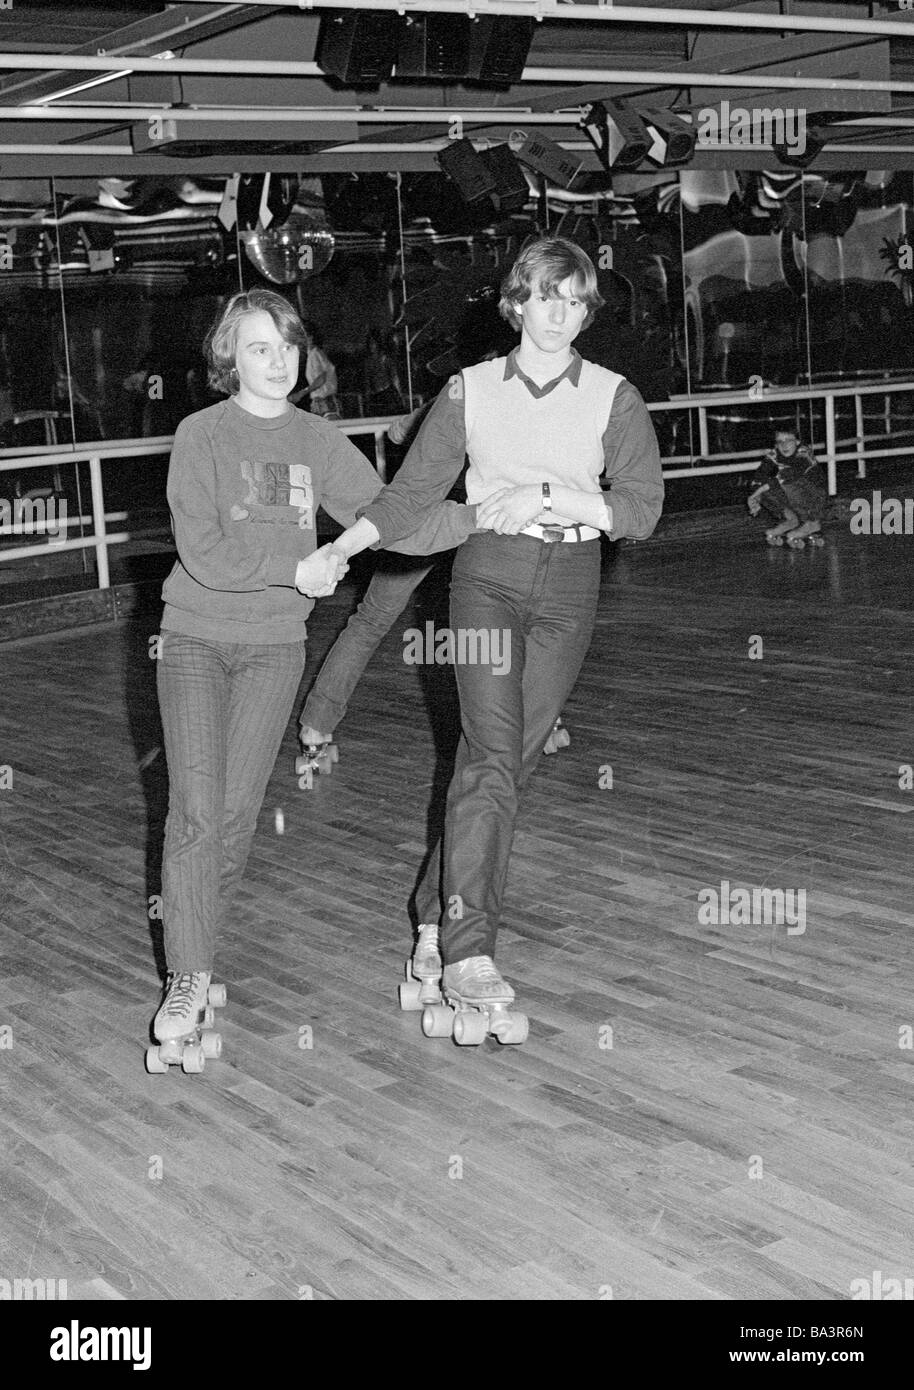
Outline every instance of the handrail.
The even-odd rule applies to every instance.
[[[862,397],[876,394],[886,399],[886,420],[889,424],[888,398],[914,392],[914,382],[887,378],[882,381],[843,386],[832,384],[803,388],[760,386],[674,397],[646,405],[651,414],[698,412],[699,453],[668,456],[663,461],[665,479],[681,479],[750,471],[758,465],[759,450],[711,453],[708,440],[708,419],[716,407],[730,405],[754,407],[810,400],[824,404],[825,454],[829,495],[837,494],[837,464],[855,462],[861,479],[870,460],[914,454],[914,416],[903,434],[912,436],[912,445],[870,449],[869,442],[884,436],[865,434]],[[63,447],[35,446],[25,450],[0,449],[0,473],[59,467],[63,464],[89,463],[92,509],[90,517],[62,517],[60,527],[90,524],[90,534],[76,538],[0,549],[0,564],[66,550],[95,549],[99,590],[110,587],[108,548],[139,538],[170,534],[170,526],[108,532],[108,525],[129,520],[126,512],[105,513],[102,464],[113,460],[169,453],[174,436],[159,436],[131,441],[90,441]],[[390,415],[335,421],[347,436],[374,435],[378,475],[386,481],[385,441],[390,427],[400,416]],[[835,404],[841,397],[854,400],[854,434],[847,439],[838,439]],[[10,524],[0,524],[0,536],[49,533],[48,519],[25,522],[21,519]]]

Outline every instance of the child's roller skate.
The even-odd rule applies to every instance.
[[[514,1000],[514,990],[501,978],[490,956],[476,956],[445,967],[441,986],[446,1003],[434,1004],[425,1007],[422,1018],[422,1030],[426,1037],[452,1037],[461,1046],[480,1044],[488,1034],[493,1034],[501,1044],[521,1044],[528,1038],[529,1024],[526,1014],[510,1012],[508,1007]]]
[[[303,726],[300,731],[303,750],[303,754],[296,759],[295,772],[299,779],[299,789],[312,789],[314,774],[323,775],[330,775],[333,765],[338,762],[338,748],[332,741],[332,735],[324,735],[312,728]]]
[[[438,942],[438,924],[419,924],[418,937],[412,957],[406,962],[405,969],[406,981],[399,986],[399,998],[400,1008],[405,1011],[417,1011],[441,1002],[440,982],[443,968]]]
[[[211,976],[206,971],[169,975],[165,997],[154,1021],[153,1030],[158,1043],[147,1048],[145,1060],[147,1072],[155,1074],[165,1074],[170,1066],[180,1064],[185,1073],[203,1072],[206,1059],[217,1059],[222,1053],[222,1036],[214,1030],[216,1008],[224,1007],[226,1000],[225,984],[210,984]]]
[[[824,538],[821,534],[820,523],[816,522],[807,522],[789,533],[786,538],[787,545],[796,549],[802,549],[807,544],[814,547],[822,547],[825,543]]]
[[[559,749],[570,746],[570,735],[561,718],[558,716],[543,749],[545,755],[555,754]]]

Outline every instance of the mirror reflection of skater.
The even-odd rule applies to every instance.
[[[813,546],[825,544],[820,530],[827,504],[827,489],[821,469],[812,451],[800,444],[795,429],[786,428],[775,431],[775,448],[765,456],[750,480],[750,494],[747,501],[749,511],[755,517],[762,511],[777,523],[766,530],[766,539],[770,545],[787,545],[793,548],[802,548],[807,541]]]
[[[664,489],[656,438],[642,397],[623,377],[583,360],[570,345],[602,303],[592,262],[579,247],[561,238],[546,238],[527,245],[502,285],[501,312],[522,336],[512,353],[464,370],[439,394],[395,480],[334,545],[343,559],[380,540],[384,543],[414,527],[424,508],[446,495],[468,456],[467,497],[477,504],[481,534],[472,535],[455,558],[451,586],[451,632],[496,637],[511,655],[509,664],[457,659],[455,669],[460,700],[462,732],[447,802],[443,852],[431,862],[415,899],[421,923],[414,961],[442,952],[444,994],[460,1011],[478,1009],[504,1040],[521,1041],[526,1031],[503,1012],[515,997],[493,960],[519,800],[579,672],[591,639],[600,585],[600,534],[645,538],[659,519]],[[457,1016],[463,1041],[479,1041],[478,1027]],[[601,490],[601,475],[611,483],[608,504]]]
[[[163,914],[168,980],[153,1032],[162,1047],[147,1054],[147,1067],[157,1072],[180,1060],[187,1070],[202,1070],[204,1052],[198,1028],[210,985],[217,937],[243,874],[265,791],[296,698],[305,662],[305,622],[316,598],[332,593],[347,564],[329,545],[317,548],[315,518],[320,506],[344,527],[382,490],[383,482],[359,450],[331,423],[293,407],[286,398],[296,385],[300,352],[306,341],[301,321],[288,302],[272,291],[256,289],[234,295],[208,336],[206,346],[211,384],[230,397],[184,419],[175,434],[167,487],[178,559],[164,586],[157,680],[169,778],[169,804],[162,865]],[[475,527],[475,508],[448,503],[424,515],[422,528],[396,546],[405,553],[424,554],[458,545]]]

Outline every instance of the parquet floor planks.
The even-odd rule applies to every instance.
[[[903,769],[914,762],[914,605],[910,538],[840,536],[820,552],[779,552],[729,534],[719,544],[671,543],[624,548],[607,559],[596,639],[566,713],[572,746],[543,762],[519,823],[498,959],[532,1019],[527,1045],[463,1050],[421,1037],[418,1015],[399,1013],[395,991],[410,942],[406,912],[454,725],[449,673],[404,666],[398,630],[387,638],[351,703],[335,775],[300,793],[293,775],[294,721],[269,787],[247,876],[221,942],[218,974],[229,986],[224,1056],[201,1076],[146,1076],[141,1057],[158,996],[155,923],[148,920],[168,791],[147,641],[158,614],[124,625],[0,648],[0,764],[13,768],[13,786],[0,791],[0,1203],[0,1278],[66,1278],[71,1299],[382,1299],[848,1299],[853,1279],[914,1275],[911,810]],[[804,892],[803,931],[765,920],[701,919],[699,894],[722,886]],[[307,683],[347,612],[339,595],[313,617]]]

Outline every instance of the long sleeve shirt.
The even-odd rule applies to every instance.
[[[638,391],[625,379],[585,361],[573,351],[570,366],[556,379],[540,388],[517,367],[514,351],[508,357],[481,364],[453,378],[437,397],[393,482],[361,513],[378,529],[382,548],[414,529],[425,513],[445,496],[468,456],[467,493],[469,502],[481,502],[502,487],[545,482],[561,484],[588,492],[600,492],[601,478],[607,482],[611,516],[610,539],[648,537],[659,519],[664,492],[659,451],[649,413]]]
[[[293,408],[273,419],[252,415],[230,398],[184,419],[176,431],[168,477],[167,491],[178,558],[164,585],[163,629],[217,641],[268,644],[299,641],[306,636],[305,621],[315,602],[294,589],[297,564],[317,549],[315,518],[320,507],[346,528],[384,487],[374,468],[343,433],[321,418]],[[447,503],[428,511],[391,547],[408,554],[425,554],[459,545],[475,528],[475,508]]]

